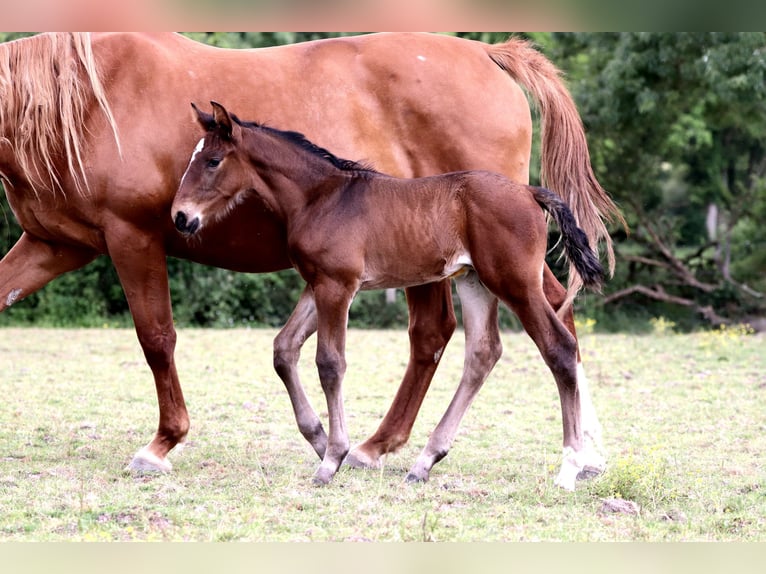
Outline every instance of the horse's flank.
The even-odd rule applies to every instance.
[[[22,39],[0,45],[0,115],[0,145],[10,145],[22,175],[36,194],[64,192],[62,175],[56,167],[57,159],[63,157],[75,188],[80,193],[87,193],[88,185],[83,159],[86,148],[85,120],[95,104],[105,116],[114,135],[116,144],[120,147],[117,128],[98,73],[89,33],[49,33]],[[0,177],[7,185],[10,179],[0,172]]]

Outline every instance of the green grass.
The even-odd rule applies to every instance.
[[[463,333],[457,333],[448,347],[407,446],[388,457],[382,470],[356,471],[344,467],[327,488],[311,487],[311,477],[319,460],[297,431],[285,391],[271,368],[272,330],[181,330],[176,358],[193,424],[186,448],[170,455],[175,471],[166,475],[136,475],[123,470],[134,452],[152,437],[158,413],[152,380],[133,331],[116,329],[57,330],[3,328],[0,332],[0,365],[3,399],[0,403],[0,541],[116,540],[275,541],[509,541],[532,540],[593,541],[762,541],[766,539],[766,417],[766,363],[763,337],[733,330],[680,336],[666,331],[649,336],[583,334],[581,345],[610,460],[608,472],[568,493],[553,487],[561,448],[560,410],[555,384],[526,335],[504,333],[504,355],[464,420],[450,455],[434,468],[429,483],[409,486],[402,480],[450,400],[462,368]],[[405,331],[350,331],[345,397],[352,443],[361,441],[376,428],[397,388],[407,360],[408,343]],[[304,382],[316,408],[324,414],[325,408],[312,363],[313,339],[302,357]],[[638,516],[602,512],[604,498],[624,498],[640,505]]]

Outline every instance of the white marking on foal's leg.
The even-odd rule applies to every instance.
[[[434,354],[434,363],[438,363],[441,356],[444,350],[444,347],[439,348]]]
[[[558,475],[554,482],[555,485],[569,491],[574,491],[577,475],[583,470],[582,453],[576,453],[572,447],[565,447],[563,451],[562,464]]]
[[[606,468],[605,452],[602,443],[602,428],[591,400],[588,381],[582,363],[578,362],[577,369],[578,388],[580,396],[581,414],[581,427],[583,431],[583,449],[581,453],[583,466],[588,468],[588,472],[594,474],[603,472]]]
[[[577,367],[577,381],[580,400],[581,425],[583,437],[583,448],[578,453],[571,447],[564,447],[560,471],[555,481],[555,485],[570,491],[574,491],[577,478],[585,478],[599,474],[606,469],[606,461],[601,440],[602,430],[591,400],[589,385],[582,363],[578,362]]]

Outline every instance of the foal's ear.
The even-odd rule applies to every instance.
[[[213,107],[213,115],[216,127],[220,132],[221,136],[225,139],[233,140],[237,138],[240,130],[240,126],[232,120],[231,116],[227,110],[220,104],[214,101],[210,102]]]
[[[197,119],[200,125],[207,131],[211,131],[215,128],[216,124],[213,114],[209,114],[201,110],[192,102],[191,105],[197,115]]]

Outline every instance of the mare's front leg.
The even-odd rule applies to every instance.
[[[306,286],[293,312],[285,325],[274,340],[274,368],[285,386],[289,396],[299,430],[322,460],[327,448],[327,437],[320,420],[311,405],[301,384],[297,367],[302,346],[305,342],[317,329],[317,316],[313,293],[310,287]]]
[[[348,465],[360,468],[378,468],[382,459],[388,452],[394,452],[407,442],[418,413],[447,343],[455,329],[456,323],[452,302],[450,280],[440,281],[406,289],[409,315],[410,356],[405,375],[393,401],[377,430],[366,441],[355,447],[345,460]]]
[[[159,407],[159,423],[157,433],[150,443],[137,452],[129,465],[129,470],[146,471],[169,471],[173,468],[166,455],[187,436],[189,428],[189,419],[174,361],[176,334],[173,322],[163,237],[122,222],[112,226],[106,236],[108,250],[120,280],[130,308],[139,342],[154,377]]]
[[[464,370],[460,383],[450,404],[406,478],[407,482],[422,482],[428,480],[431,468],[447,455],[462,419],[494,366],[502,354],[502,344],[500,340],[498,326],[498,301],[480,282],[476,273],[472,271],[456,280],[457,287],[463,310],[463,319],[466,341]]]
[[[326,278],[313,285],[318,320],[316,362],[321,385],[326,398],[329,418],[329,431],[326,450],[322,462],[314,475],[313,482],[318,485],[327,484],[335,474],[349,451],[349,441],[346,427],[342,391],[342,383],[346,368],[345,345],[349,307],[357,288],[349,288],[339,282]]]

